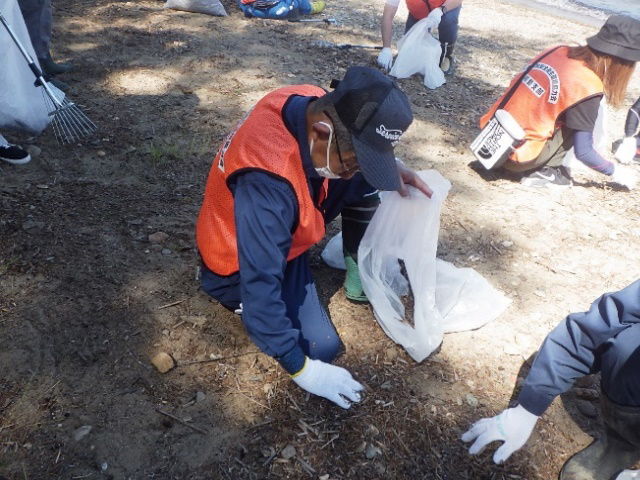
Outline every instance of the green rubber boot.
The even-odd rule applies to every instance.
[[[344,285],[345,295],[350,301],[357,303],[369,303],[368,299],[363,290],[359,273],[359,269],[356,262],[350,255],[345,256],[346,274]]]
[[[619,472],[634,465],[640,458],[640,407],[630,407],[618,405],[609,399],[604,393],[601,395],[602,413],[605,429],[604,438],[595,441],[590,445],[570,458],[565,464],[559,476],[560,480],[610,480],[616,477]]]

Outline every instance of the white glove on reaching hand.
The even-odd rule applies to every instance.
[[[640,470],[625,470],[619,474],[616,478],[615,480],[636,480],[634,479],[640,480]]]
[[[631,163],[636,154],[637,148],[637,142],[635,137],[626,137],[618,147],[616,151],[614,156],[620,163],[627,164]]]
[[[626,187],[630,190],[635,189],[637,182],[637,175],[636,171],[629,167],[620,164],[616,164],[615,167],[614,173],[612,177],[612,181]]]
[[[461,438],[465,443],[475,440],[468,452],[473,455],[480,453],[489,443],[500,440],[505,442],[494,454],[493,460],[496,464],[500,464],[507,460],[511,454],[522,447],[530,436],[539,417],[532,414],[520,405],[514,408],[510,408],[495,417],[482,419],[475,423]]]
[[[291,379],[299,386],[310,393],[326,398],[345,409],[350,408],[352,402],[358,402],[362,399],[359,392],[364,388],[358,381],[354,380],[352,376],[346,369],[317,360],[313,360],[307,357],[303,369]]]
[[[381,50],[377,60],[378,64],[381,68],[386,70],[390,70],[392,66],[393,62],[393,56],[390,48],[386,47]]]

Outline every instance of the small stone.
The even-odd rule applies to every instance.
[[[397,358],[398,354],[398,353],[397,349],[393,347],[388,347],[385,352],[386,356],[389,361],[393,361]]]
[[[513,246],[513,242],[508,240],[506,240],[501,242],[501,245],[506,248],[509,248]]]
[[[296,448],[291,445],[286,445],[288,446],[284,447],[280,453],[281,458],[288,460],[292,458],[296,455]]]
[[[77,442],[81,440],[86,436],[89,434],[92,429],[92,426],[86,425],[81,427],[80,427],[74,431],[72,435],[74,440]]]
[[[143,223],[141,219],[135,219],[130,221],[129,220],[129,225],[131,225],[138,226],[143,224],[141,223]]]
[[[474,395],[470,394],[467,394],[465,397],[466,402],[472,407],[474,407],[474,408],[478,406],[479,402]]]
[[[525,334],[519,333],[518,332],[515,336],[515,343],[520,346],[525,348],[529,346],[531,342],[529,336]]]
[[[160,373],[165,373],[169,371],[175,367],[175,361],[170,355],[165,352],[160,352],[152,358],[151,362],[156,368]]]
[[[149,235],[148,238],[149,242],[153,244],[161,244],[165,242],[169,237],[167,233],[160,231],[154,233]]]
[[[371,435],[375,437],[375,436],[379,435],[380,432],[378,428],[373,425],[369,425],[367,429],[366,433]]]
[[[509,343],[504,346],[503,350],[506,354],[511,355],[520,355],[521,351],[519,347],[516,345]]]
[[[263,386],[263,392],[268,395],[271,393],[273,387],[271,383],[265,383]]]
[[[167,256],[167,255],[171,255],[172,251],[173,250],[167,249],[162,249],[161,254]]]
[[[26,220],[22,225],[22,229],[26,232],[30,234],[39,234],[43,230],[45,226],[45,222],[39,222],[32,220]]]
[[[196,404],[205,400],[206,396],[204,392],[198,391],[196,394],[195,398]]]
[[[463,403],[462,399],[461,397],[458,397],[456,398],[456,402],[460,407]]]
[[[275,456],[275,450],[273,447],[269,446],[267,447],[262,447],[261,450],[263,457],[268,458]]]
[[[27,151],[34,160],[36,158],[41,154],[42,150],[38,146],[34,145],[30,145],[26,147]]]
[[[372,444],[368,443],[365,450],[365,457],[370,460],[374,458],[382,453],[380,449]]]
[[[591,418],[595,418],[597,415],[597,409],[591,402],[584,400],[577,400],[577,407],[580,412],[587,417]]]
[[[329,480],[330,476],[329,474],[324,474],[319,477],[319,480]]]
[[[106,156],[106,152],[102,150],[99,150],[97,153],[98,156],[100,157],[104,157]]]
[[[365,452],[366,449],[368,444],[366,443],[368,442],[364,441],[358,446],[355,451],[357,453],[361,453]]]

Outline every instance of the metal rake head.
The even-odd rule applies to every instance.
[[[49,114],[52,118],[52,124],[55,136],[59,144],[69,144],[74,143],[91,134],[97,131],[97,126],[79,109],[77,105],[68,99],[64,93],[47,84],[43,85],[43,93]]]

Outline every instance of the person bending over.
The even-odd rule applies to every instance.
[[[223,142],[211,167],[196,228],[197,245],[202,258],[202,288],[228,309],[240,313],[249,336],[263,352],[277,359],[298,385],[307,391],[326,398],[344,408],[359,400],[362,387],[347,370],[330,364],[342,349],[342,343],[318,296],[309,263],[308,250],[323,238],[326,224],[341,214],[347,271],[345,290],[347,298],[366,302],[357,270],[357,247],[379,202],[377,190],[397,190],[406,194],[406,184],[413,185],[430,197],[430,188],[417,174],[395,161],[394,148],[413,120],[409,100],[393,81],[375,69],[352,66],[331,93],[312,85],[287,86],[273,91],[260,100]]]

